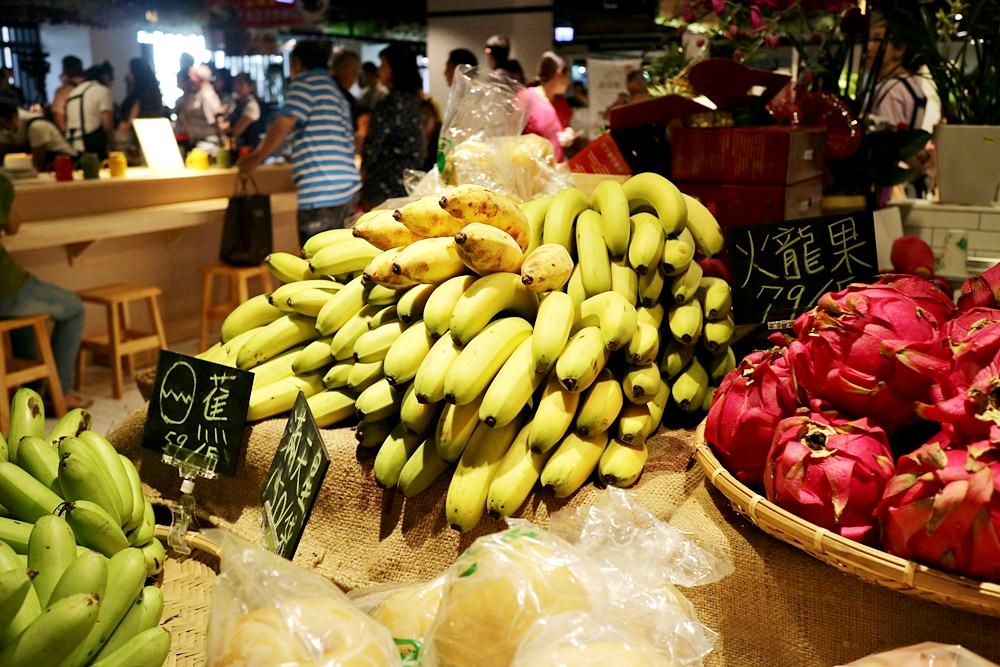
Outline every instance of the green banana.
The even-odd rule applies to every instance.
[[[38,667],[42,665],[59,665],[89,633],[96,623],[101,605],[98,595],[78,594],[60,600],[47,609],[26,628],[19,636],[0,651],[0,663],[6,667]]]
[[[320,232],[307,239],[302,248],[304,258],[311,258],[322,249],[339,243],[346,240],[354,238],[353,229],[345,228],[337,228]],[[363,215],[355,224],[361,223],[365,218]]]
[[[710,354],[720,354],[723,349],[731,343],[735,334],[735,328],[734,321],[730,315],[722,319],[704,322],[702,336],[704,344]]]
[[[58,511],[72,528],[78,544],[93,549],[106,556],[111,557],[128,547],[128,540],[115,519],[99,505],[87,500],[66,501],[59,507]]]
[[[42,516],[51,513],[62,503],[62,499],[43,484],[35,479],[27,472],[9,462],[1,462],[0,467],[0,502],[11,514],[15,518],[32,523]]]
[[[520,275],[515,273],[500,272],[480,277],[462,294],[454,306],[449,325],[452,338],[458,345],[466,346],[502,311],[510,311],[533,321],[538,309],[538,297],[522,283]]]
[[[393,416],[398,415],[403,393],[402,389],[391,386],[386,379],[383,378],[365,389],[357,398],[355,402],[355,409],[359,419],[363,421],[379,421]]]
[[[421,443],[409,458],[399,474],[397,485],[401,492],[407,497],[412,497],[424,491],[447,469],[450,464],[439,457],[432,439],[428,438]]]
[[[368,363],[354,363],[349,371],[347,379],[347,391],[354,393],[359,394],[375,383],[384,378],[384,361],[375,361]]]
[[[578,306],[589,297],[583,285],[581,271],[578,263],[574,268],[569,279],[565,285],[564,290],[571,298],[574,304]]]
[[[146,586],[141,591],[138,598],[96,656],[95,660],[99,661],[111,655],[127,644],[136,636],[145,631],[158,625],[163,611],[164,601],[162,589],[156,586]]]
[[[678,274],[672,278],[670,290],[675,304],[681,304],[686,303],[694,298],[698,292],[703,275],[703,271],[699,263],[694,261],[690,263],[685,271]]]
[[[666,238],[661,259],[661,269],[666,276],[672,277],[684,272],[693,260],[695,252],[695,243],[690,231],[685,227],[680,233]]]
[[[717,354],[709,358],[705,365],[705,369],[708,374],[711,381],[717,384],[730,372],[735,369],[737,363],[735,353],[731,347],[726,347],[724,351]]]
[[[54,445],[63,437],[78,437],[80,433],[89,429],[92,421],[90,413],[80,407],[67,412],[53,427],[47,437],[48,442]]]
[[[24,555],[20,554],[14,550],[11,545],[4,541],[0,540],[0,572],[21,567],[21,558],[23,555],[24,561],[24,569],[26,566],[27,543],[30,536],[30,530],[33,524],[27,524],[29,530],[28,535],[25,539],[23,549]]]
[[[372,422],[359,422],[354,430],[359,447],[364,448],[371,448],[380,446],[385,440],[398,422],[395,418],[389,418],[384,420]]]
[[[591,326],[599,326],[606,347],[609,351],[613,351],[629,344],[635,333],[638,322],[638,313],[633,305],[617,292],[609,291],[589,298],[578,307],[578,324],[580,328]]]
[[[8,633],[8,628],[17,619],[25,599],[32,590],[32,582],[27,569],[21,568],[15,568],[4,570],[0,569],[0,638],[4,638]]]
[[[48,605],[57,601],[76,594],[92,594],[103,598],[108,584],[108,559],[97,552],[88,549],[71,563],[66,569],[54,587],[49,598]]]
[[[82,441],[88,444],[96,451],[102,467],[107,473],[113,484],[113,489],[116,493],[119,501],[119,509],[121,520],[123,526],[131,520],[133,507],[132,487],[127,474],[121,463],[118,453],[106,438],[95,432],[87,430],[83,432],[80,437]]]
[[[89,667],[159,667],[164,664],[170,652],[171,636],[164,628],[154,627],[141,632],[113,653],[93,663]]]
[[[520,205],[521,209],[528,221],[529,225],[530,239],[527,247],[524,251],[525,256],[542,244],[543,231],[544,223],[547,211],[554,197],[552,196],[542,196],[524,202]]]
[[[724,318],[730,314],[732,307],[732,294],[731,285],[721,278],[713,277],[703,277],[700,282],[697,296],[702,305],[704,315],[706,320],[716,320]]]
[[[0,462],[7,462],[9,459],[9,450],[6,438],[0,432]]]
[[[664,241],[663,231],[656,217],[647,213],[636,213],[632,218],[632,229],[628,255],[628,261],[631,267],[640,275],[652,270],[656,270],[661,260]]]
[[[592,200],[593,208],[601,214],[603,225],[603,236],[612,259],[623,259],[627,253],[630,236],[629,205],[621,184],[613,180],[602,180],[592,192]]]
[[[352,236],[320,250],[309,259],[309,268],[314,274],[330,276],[334,276],[349,272],[360,271],[373,259],[383,251],[363,239]]]
[[[724,236],[721,228],[714,216],[701,202],[686,194],[682,196],[686,202],[687,216],[686,225],[694,237],[697,248],[705,257],[712,257],[722,252],[724,245]]]
[[[685,345],[691,345],[702,335],[703,325],[703,316],[701,304],[696,300],[692,300],[687,303],[673,306],[669,311],[668,320],[670,332],[676,341]]]
[[[372,305],[366,305],[349,318],[332,337],[330,344],[331,354],[336,361],[353,360],[353,345],[358,338],[370,330],[368,324],[371,319],[384,308]]]
[[[379,310],[366,322],[369,332],[390,323],[398,322],[398,309],[395,304],[385,305],[381,305],[375,304],[369,297],[369,304],[378,306]]]
[[[666,379],[671,380],[677,376],[689,364],[695,353],[695,347],[692,345],[686,345],[678,342],[671,337],[666,343],[666,347],[662,351],[659,367],[661,375]]]
[[[155,515],[152,505],[148,499],[143,498],[143,503],[142,516],[138,526],[127,535],[130,545],[134,546],[145,544],[153,539],[155,531]]]
[[[16,553],[21,554],[27,554],[30,536],[34,524],[17,520],[7,517],[0,517],[0,542],[5,543]],[[0,573],[4,569],[0,567]]]
[[[148,542],[137,547],[142,551],[146,566],[146,577],[152,577],[162,571],[166,557],[166,552],[162,542],[154,537]]]
[[[626,444],[614,439],[607,446],[598,464],[598,474],[602,484],[624,488],[630,487],[639,479],[648,457],[648,449],[645,441],[635,445]]]
[[[130,488],[131,506],[129,520],[124,524],[123,529],[127,531],[131,531],[140,525],[143,519],[145,499],[139,474],[133,462],[123,455],[119,454],[119,459],[128,479]]]
[[[291,376],[260,388],[252,389],[247,416],[247,421],[256,421],[277,415],[290,410],[301,391],[307,398],[324,390],[321,373],[299,376]]]
[[[571,297],[563,292],[554,291],[545,295],[541,300],[531,335],[533,360],[536,372],[546,374],[556,362],[568,342],[574,324],[576,308]]]
[[[605,368],[580,400],[579,408],[575,423],[576,431],[582,436],[589,436],[604,432],[614,423],[624,404],[622,387],[614,375],[609,369]]]
[[[447,462],[453,462],[459,459],[467,444],[472,434],[480,422],[479,413],[482,397],[464,405],[445,404],[436,426],[435,437],[432,443],[439,458]]]
[[[354,364],[353,361],[343,361],[332,365],[322,379],[324,387],[329,390],[338,389],[347,387],[349,378],[350,372]]]
[[[405,329],[405,325],[397,320],[380,325],[363,334],[355,341],[353,357],[357,365],[383,361],[390,347],[402,334]]]
[[[628,303],[633,304],[638,303],[638,276],[625,259],[611,262],[612,290],[622,295]]]
[[[575,227],[578,264],[584,289],[589,297],[609,291],[612,285],[611,278],[610,260],[602,229],[602,220],[599,213],[589,209],[580,213]]]
[[[399,476],[408,459],[422,442],[421,436],[411,433],[401,422],[393,430],[382,444],[375,459],[373,466],[374,477],[379,484],[386,488],[391,488],[396,486],[399,480]]]
[[[9,645],[29,627],[43,612],[36,592],[30,582],[35,574],[17,562],[17,558],[11,554],[3,554],[1,559],[14,561],[16,563],[7,563],[12,567],[0,567],[0,572],[5,573],[15,571],[20,573],[29,580],[29,583],[18,608],[13,616],[0,617],[0,626],[6,621],[6,627],[0,633],[0,647],[5,647]],[[23,580],[17,575],[11,575],[14,580],[11,584],[20,588],[23,584]],[[4,551],[4,545],[0,542],[0,551]]]
[[[325,371],[334,361],[330,345],[332,337],[325,337],[313,341],[299,350],[291,360],[290,365],[291,374],[303,374],[321,370]]]
[[[401,403],[399,417],[401,422],[411,434],[421,435],[426,433],[433,422],[438,413],[439,404],[423,404],[418,401],[412,383],[406,389]]]
[[[533,452],[541,453],[549,450],[560,441],[573,422],[581,396],[580,392],[572,392],[564,389],[555,373],[551,373],[544,388],[535,410],[528,434],[528,446]]]
[[[515,419],[526,405],[545,376],[537,372],[533,359],[533,340],[527,336],[504,363],[489,384],[480,405],[479,418],[491,428],[503,427]]]
[[[502,366],[522,341],[531,336],[532,326],[525,320],[518,317],[505,317],[490,323],[466,345],[448,371],[444,385],[445,401],[461,405],[471,402],[485,390]]]
[[[652,307],[659,302],[665,284],[664,277],[661,271],[657,270],[651,270],[639,277],[638,287],[639,291],[639,302],[646,307]]]
[[[33,436],[24,437],[19,445],[18,456],[19,460],[18,465],[53,492],[61,495],[62,491],[58,482],[59,454],[56,448],[44,439]]]
[[[656,364],[651,363],[646,365],[631,367],[626,373],[622,382],[622,388],[627,399],[633,403],[643,403],[653,400],[661,382],[659,369]]]
[[[710,380],[704,368],[696,357],[683,372],[676,377],[671,388],[671,395],[675,403],[686,412],[694,412],[701,408]]]
[[[307,401],[318,428],[326,428],[334,425],[354,415],[355,398],[346,392],[335,390],[328,390],[310,396]]]
[[[122,522],[119,500],[106,471],[95,466],[90,458],[80,453],[71,444],[77,439],[65,438],[60,444],[62,458],[59,465],[59,484],[67,501],[89,501],[98,505],[120,526]],[[129,503],[129,511],[125,518],[131,518],[131,503]]]
[[[55,515],[46,515],[38,519],[31,533],[28,552],[28,568],[35,571],[36,575],[32,582],[42,607],[47,607],[53,591],[65,571],[76,559],[76,544],[72,529],[63,519]]]
[[[11,403],[10,425],[7,437],[7,441],[9,449],[9,460],[14,463],[18,462],[17,452],[21,438],[28,436],[45,437],[44,423],[45,419],[43,403],[42,399],[36,391],[26,387],[21,387],[15,393]]]

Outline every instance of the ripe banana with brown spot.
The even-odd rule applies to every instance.
[[[452,237],[459,232],[466,223],[452,216],[440,207],[440,197],[436,195],[428,195],[405,205],[393,213],[394,218],[415,234],[424,237]]]
[[[474,221],[466,226],[455,237],[458,254],[469,269],[480,275],[484,275],[501,272],[519,273],[525,255],[514,239],[502,229]]]
[[[523,252],[529,245],[531,236],[529,223],[527,218],[515,200],[509,196],[483,188],[462,188],[440,198],[440,206],[450,215],[467,223],[479,222],[499,229],[507,233],[516,243]]]
[[[522,283],[534,292],[543,292],[559,290],[564,286],[569,279],[574,269],[574,262],[567,249],[559,244],[543,244],[528,253],[523,262],[520,269]]]
[[[405,246],[423,238],[395,219],[393,210],[377,210],[371,212],[357,222],[353,228],[353,236],[364,239],[373,245],[383,250]]]
[[[370,283],[393,289],[404,289],[421,283],[397,273],[393,272],[393,265],[403,248],[397,247],[386,250],[371,260],[364,270],[363,278],[366,283]]]
[[[392,266],[392,272],[419,283],[436,284],[467,272],[466,267],[457,251],[457,246],[453,237],[424,238],[407,246],[395,256]]]

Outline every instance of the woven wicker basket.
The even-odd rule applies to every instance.
[[[161,585],[164,595],[164,608],[162,626],[169,631],[172,637],[171,652],[165,664],[166,667],[200,667],[205,664],[205,641],[208,625],[212,586],[220,565],[220,553],[216,545],[197,533],[188,533],[187,540],[192,549],[191,555],[180,557],[169,551],[161,577]],[[155,535],[165,542],[169,528],[157,526]]]
[[[830,565],[867,581],[917,597],[969,611],[1000,618],[1000,585],[980,582],[969,578],[949,574],[853,541],[819,527],[779,507],[739,481],[723,467],[705,441],[703,423],[698,430],[695,456],[710,481],[732,504],[737,511],[745,515],[760,529]]]

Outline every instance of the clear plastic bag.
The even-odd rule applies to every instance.
[[[847,664],[847,667],[997,667],[996,664],[958,645],[950,645],[933,642],[926,642],[919,644],[895,649],[885,652],[868,656]]]
[[[348,596],[354,604],[388,629],[393,637],[405,665],[418,664],[422,655],[425,638],[437,615],[446,580],[443,575],[431,581],[421,584],[405,585],[387,584],[350,592]]]
[[[607,617],[587,612],[570,612],[540,619],[526,634],[510,667],[608,667],[672,667],[673,663],[663,656],[642,636],[621,623]]]
[[[222,568],[213,588],[207,643],[207,664],[212,667],[383,667],[401,662],[390,632],[354,606],[334,584],[320,575],[296,566],[285,559],[222,530],[206,530],[207,536],[222,547]]]

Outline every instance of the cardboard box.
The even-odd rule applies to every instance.
[[[569,169],[576,173],[601,174],[631,175],[631,170],[625,158],[617,146],[610,133],[605,133],[588,144],[568,162]]]
[[[699,199],[712,212],[723,227],[743,226],[821,216],[822,178],[816,177],[789,186],[771,185],[717,184],[677,182],[677,186],[685,193]]]
[[[825,130],[820,128],[795,128],[780,126],[746,128],[676,128],[672,134],[672,178],[677,181],[782,185],[797,183],[822,175],[825,154]]]

